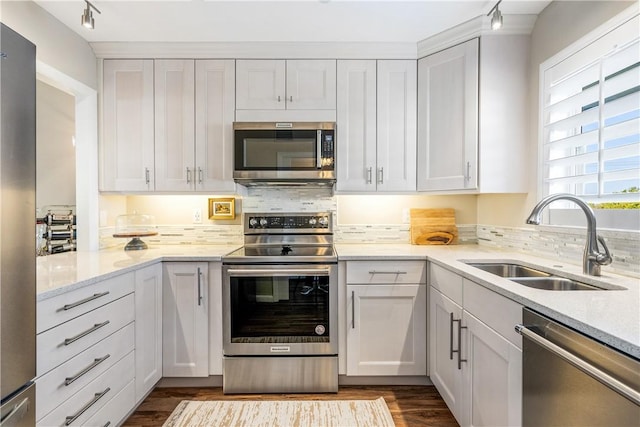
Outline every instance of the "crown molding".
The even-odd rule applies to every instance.
[[[286,58],[291,59],[417,59],[417,45],[413,43],[405,43],[383,42],[379,43],[363,42],[356,43],[322,42],[92,42],[90,45],[98,59],[113,58],[183,58],[206,59],[262,59]]]
[[[467,41],[473,38],[485,35],[499,36],[502,35],[529,35],[532,31],[538,15],[504,15],[504,26],[498,31],[491,30],[490,17],[482,15],[423,40],[417,42],[417,57],[420,58],[432,54],[450,47]]]

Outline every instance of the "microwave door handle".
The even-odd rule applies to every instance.
[[[322,130],[318,129],[317,132],[317,138],[316,165],[317,169],[321,169],[322,163],[322,149],[321,151],[322,145]]]

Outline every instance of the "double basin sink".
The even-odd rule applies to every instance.
[[[468,265],[531,288],[555,291],[582,290],[608,290],[615,289],[615,287],[600,287],[564,277],[559,276],[552,273],[527,266],[509,262],[480,262],[464,261]]]

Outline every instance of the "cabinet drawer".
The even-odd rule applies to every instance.
[[[430,263],[429,278],[430,285],[432,286],[459,305],[462,306],[463,302],[462,296],[463,294],[463,278],[457,274],[446,269],[436,264]]]
[[[128,273],[102,281],[98,283],[45,300],[38,302],[37,307],[37,333],[45,331],[60,324],[70,320],[96,308],[104,305],[134,291],[134,273]]]
[[[493,329],[517,347],[522,350],[522,338],[514,329],[515,325],[522,323],[522,306],[517,303],[470,280],[464,279],[464,309]]]
[[[350,261],[346,263],[347,269],[347,275],[346,279],[348,284],[374,284],[378,283],[383,284],[408,283],[416,284],[421,283],[426,283],[426,262],[422,261]]]
[[[56,408],[59,404],[70,397],[112,366],[134,349],[134,324],[131,323],[63,364],[37,379],[37,395],[36,419],[40,419]]]
[[[112,426],[114,427],[120,425],[121,423],[135,405],[135,386],[134,381],[131,381],[115,396],[100,409],[96,413],[90,420],[83,424],[86,427],[99,427]]]
[[[70,321],[37,335],[36,339],[37,349],[37,376],[41,376],[50,370],[90,347],[111,334],[134,320],[134,295],[130,294],[109,304],[96,309]]]
[[[99,409],[103,407],[112,399],[129,383],[134,380],[135,362],[135,352],[132,351],[112,367],[59,406],[43,418],[37,421],[37,426],[47,427],[60,426],[83,426]]]

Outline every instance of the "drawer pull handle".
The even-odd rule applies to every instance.
[[[73,376],[65,378],[65,386],[68,386],[99,365],[111,356],[108,354],[101,358],[97,358],[89,365]]]
[[[64,341],[64,345],[68,345],[76,341],[97,330],[109,324],[111,322],[108,320],[106,321],[95,325],[87,330],[71,338],[66,338]]]
[[[91,401],[90,401],[75,414],[71,416],[66,416],[65,426],[69,426],[71,424],[99,400],[111,390],[108,386],[104,391],[100,393],[96,393]]]
[[[61,310],[66,311],[74,308],[89,302],[107,295],[111,292],[107,291],[106,291],[104,292],[95,294],[79,301],[69,304],[64,305]]]
[[[106,423],[105,423],[103,427],[109,427],[111,424],[111,422],[109,421]]]
[[[405,271],[381,271],[373,270],[368,273],[372,275],[379,274],[391,274],[395,275],[406,274],[408,273]]]

